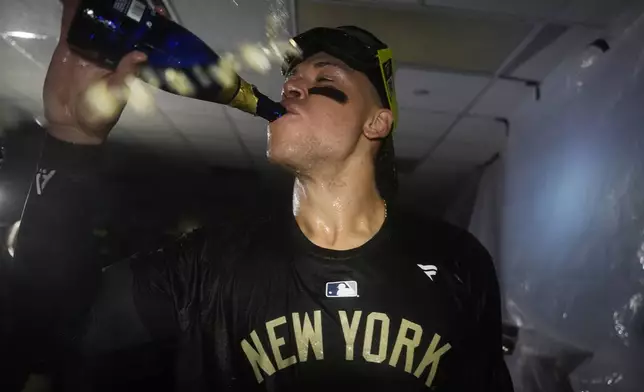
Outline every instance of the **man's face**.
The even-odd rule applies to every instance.
[[[366,75],[352,69],[341,61],[325,53],[320,53],[307,59],[295,67],[287,77],[282,94],[282,104],[287,108],[287,114],[270,124],[268,131],[268,149],[267,154],[270,161],[287,167],[298,172],[308,171],[322,164],[339,164],[353,154],[359,141],[364,134],[365,126],[376,113],[383,110],[380,106],[378,95]]]

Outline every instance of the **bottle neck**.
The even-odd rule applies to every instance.
[[[285,108],[280,104],[272,100],[263,94],[254,86],[247,82],[243,79],[239,77],[239,87],[236,93],[227,105],[243,111],[263,118],[270,122],[274,121],[286,113]]]
[[[253,86],[249,83],[240,77],[239,80],[239,86],[236,92],[232,96],[229,101],[228,105],[235,108],[240,110],[251,114],[256,115],[259,98],[255,94],[255,90]],[[222,96],[222,101],[223,99],[224,101],[227,97]],[[227,92],[222,91],[223,96]]]

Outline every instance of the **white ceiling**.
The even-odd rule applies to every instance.
[[[496,16],[509,16],[531,20],[537,20],[541,19],[570,24],[603,25],[609,22],[615,11],[635,2],[631,0],[525,0],[521,1],[511,0],[353,0],[339,0],[338,2],[347,3],[354,2],[358,3],[389,4],[408,6],[416,6],[421,5],[439,7],[450,9],[471,11],[489,14]]]
[[[457,113],[473,100],[489,81],[489,77],[484,77],[462,74],[452,74],[405,68],[399,68],[395,75],[396,91],[399,104],[402,108],[408,108],[430,110],[438,112],[448,112]],[[420,90],[425,90],[430,94],[420,96],[416,94]]]
[[[534,99],[534,89],[520,80],[495,79],[493,74],[470,74],[448,69],[423,69],[401,66],[395,75],[401,116],[396,134],[396,151],[401,157],[415,159],[423,158],[423,162],[409,180],[421,183],[446,176],[450,178],[481,165],[504,148],[507,138],[507,127],[497,118],[511,118],[518,105],[525,100]],[[195,158],[206,164],[262,167],[265,160],[265,123],[233,109],[176,96],[156,91],[157,107],[153,115],[139,116],[128,107],[113,136],[129,143],[140,144],[169,153]],[[541,80],[569,53],[580,50],[599,35],[600,29],[589,25],[602,25],[625,1],[605,0],[533,0],[520,2],[505,0],[425,0],[425,4],[440,5],[468,17],[505,18],[512,17],[533,19],[544,18],[584,24],[573,26],[550,46],[538,53],[507,76],[532,80]],[[0,43],[0,97],[37,115],[42,115],[41,93],[46,67],[57,41],[60,16],[58,1],[28,0],[19,1],[0,0],[0,32],[15,30],[27,31],[48,36],[42,40],[3,39]],[[279,1],[235,0],[210,1],[200,0],[174,0],[174,5],[182,23],[218,52],[235,50],[239,43],[261,41],[264,37],[264,22],[270,5]],[[268,76],[247,73],[241,74],[271,97],[278,98],[282,79],[276,69]],[[365,1],[384,6],[394,2],[410,7],[420,7],[417,0]],[[427,39],[411,31],[406,31],[409,41]]]

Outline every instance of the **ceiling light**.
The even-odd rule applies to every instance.
[[[10,31],[2,33],[3,36],[8,37],[26,39],[46,39],[47,37],[46,35],[42,35],[28,32],[20,31]]]

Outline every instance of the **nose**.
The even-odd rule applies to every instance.
[[[304,85],[304,81],[299,78],[292,78],[287,81],[284,84],[282,92],[282,97],[285,99],[289,98],[292,99],[304,99],[306,96],[306,89]]]

